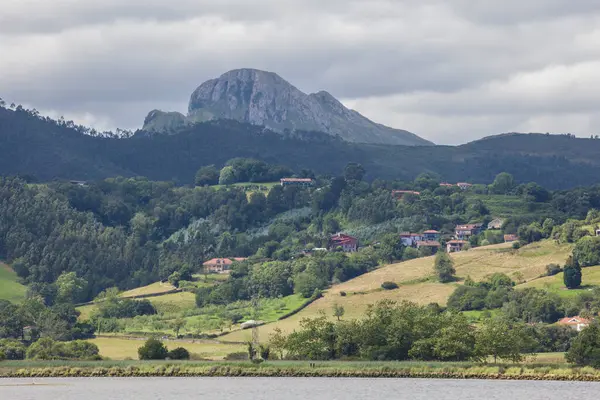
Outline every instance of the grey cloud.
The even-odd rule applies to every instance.
[[[599,122],[588,115],[598,105],[596,97],[588,91],[598,80],[583,67],[600,61],[600,6],[597,1],[539,0],[472,1],[312,0],[189,0],[157,1],[25,0],[4,6],[0,21],[0,97],[95,123],[130,128],[139,127],[147,111],[156,108],[183,111],[190,93],[202,82],[233,68],[250,67],[274,71],[307,93],[325,89],[378,122],[413,131],[437,142],[460,142],[483,135],[529,127],[551,130],[561,114],[583,132]],[[548,92],[543,79],[561,83],[561,92]],[[554,67],[556,71],[548,76],[547,70]],[[571,116],[583,112],[584,118]]]

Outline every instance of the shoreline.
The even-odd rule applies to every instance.
[[[0,363],[0,378],[46,378],[133,377],[257,377],[346,378],[409,378],[432,379],[474,379],[497,380],[527,380],[600,382],[600,371],[589,367],[582,368],[551,365],[496,365],[474,364],[461,366],[456,364],[418,364],[414,365],[399,363],[347,363],[308,363],[298,362],[288,363],[268,362],[257,365],[246,362],[135,362],[111,362],[46,362],[16,363],[6,362]]]

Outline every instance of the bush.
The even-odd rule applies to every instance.
[[[340,291],[339,295],[343,297],[347,296],[347,293],[344,291]]]
[[[563,269],[557,264],[548,264],[546,267],[546,276],[553,276],[563,271]]]
[[[163,360],[167,357],[168,353],[166,346],[159,340],[154,338],[149,338],[142,347],[138,348],[138,353],[140,360]]]
[[[167,357],[171,359],[172,360],[189,360],[190,358],[190,354],[187,349],[186,349],[182,347],[178,347],[168,352]]]
[[[381,288],[383,288],[385,290],[392,290],[397,289],[400,287],[394,282],[388,281],[381,283]]]
[[[96,360],[100,359],[98,347],[92,343],[78,340],[70,342],[59,342],[46,337],[40,339],[31,345],[27,350],[26,355],[27,359],[40,360]]]
[[[248,353],[246,352],[233,352],[235,353],[231,353],[227,354],[224,360],[229,361],[233,361],[248,360]]]
[[[21,342],[17,340],[7,339],[2,339],[0,342],[0,353],[4,354],[4,359],[11,360],[21,360],[25,359],[26,348]]]
[[[582,330],[578,336],[573,341],[570,349],[566,354],[566,360],[571,363],[581,366],[591,366],[595,368],[600,368],[600,326],[597,322]]]
[[[512,248],[515,250],[517,250],[521,248],[521,243],[519,241],[515,241],[514,243],[513,241]]]

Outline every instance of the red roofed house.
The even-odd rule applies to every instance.
[[[234,257],[236,258],[214,258],[203,263],[204,268],[206,273],[227,273],[231,270],[231,265],[235,262],[241,262],[246,260],[246,258]]]
[[[467,224],[465,225],[459,225],[455,227],[455,235],[456,239],[460,240],[464,240],[469,239],[472,235],[476,235],[480,233],[482,228],[482,224]]]
[[[358,249],[358,239],[351,236],[340,233],[334,235],[330,238],[330,242],[329,249],[334,250],[340,246],[344,252],[356,252]]]
[[[449,253],[454,252],[458,252],[462,251],[464,247],[468,242],[463,240],[452,240],[447,242],[447,252]]]
[[[444,187],[453,187],[456,185],[445,182],[443,182],[439,184],[439,186]]]
[[[456,185],[462,190],[466,190],[472,187],[473,185],[469,183],[464,182],[460,182]]]
[[[392,196],[395,198],[399,200],[402,199],[407,195],[420,196],[420,192],[408,190],[393,190],[392,192]]]
[[[297,186],[311,186],[315,183],[312,179],[308,178],[281,178],[280,181],[281,185],[284,186],[294,185]]]
[[[427,247],[431,248],[433,254],[437,253],[437,252],[441,246],[440,242],[427,240],[425,241],[418,241],[416,244],[417,249],[419,249],[423,247]]]
[[[519,240],[518,236],[514,234],[508,234],[504,235],[504,242],[507,243],[514,242]]]
[[[556,324],[569,326],[578,331],[580,331],[589,325],[591,321],[587,319],[577,316],[573,316],[575,317],[567,317],[562,319],[557,322],[558,323]]]

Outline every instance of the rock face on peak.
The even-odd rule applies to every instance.
[[[347,108],[328,92],[323,91],[307,95],[275,73],[251,69],[239,69],[227,72],[216,79],[212,79],[202,84],[192,93],[188,108],[188,116],[182,120],[173,113],[151,112],[146,119],[143,130],[157,132],[174,125],[208,121],[218,119],[230,119],[263,126],[277,132],[288,130],[318,131],[340,136],[344,140],[355,142],[406,145],[430,145],[433,144],[408,131],[396,129],[375,123],[357,112]]]

